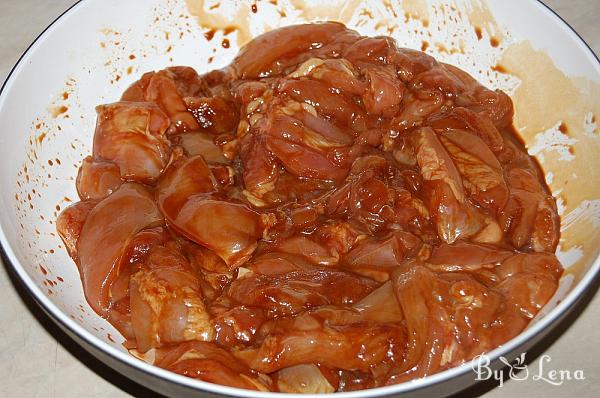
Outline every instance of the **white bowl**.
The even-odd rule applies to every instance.
[[[194,66],[200,73],[228,64],[243,41],[270,28],[319,19],[337,19],[367,35],[383,34],[395,36],[400,46],[423,48],[440,59],[463,68],[490,87],[504,89],[512,96],[516,106],[515,122],[531,153],[538,156],[562,213],[562,235],[558,255],[566,269],[557,294],[525,332],[488,354],[493,359],[513,356],[534,344],[573,307],[599,271],[600,231],[600,147],[600,62],[574,31],[540,2],[517,0],[481,2],[473,0],[458,1],[452,7],[436,0],[358,1],[280,1],[278,6],[261,1],[255,14],[245,2],[221,1],[221,7],[208,11],[211,2],[188,0],[190,7],[182,0],[84,0],[73,6],[44,31],[20,59],[3,86],[0,97],[0,191],[0,241],[9,264],[44,311],[74,339],[106,363],[145,386],[171,396],[182,396],[200,392],[248,397],[271,395],[216,385],[180,376],[137,360],[122,349],[120,336],[109,324],[92,312],[85,300],[77,271],[56,234],[54,223],[58,210],[76,198],[74,178],[82,158],[90,152],[97,104],[117,100],[124,89],[144,72],[174,64]],[[406,393],[417,395],[446,395],[471,385],[475,378],[469,363],[440,373],[400,385],[335,395],[339,397],[379,396]],[[239,29],[225,36],[218,28],[235,25]],[[210,42],[203,36],[208,27],[218,29]],[[224,37],[230,41],[229,49],[222,45]],[[567,134],[561,133],[561,123],[567,126]]]

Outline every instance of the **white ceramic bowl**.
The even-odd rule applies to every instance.
[[[121,346],[119,334],[106,322],[91,311],[84,298],[78,274],[56,234],[54,223],[58,211],[76,198],[74,178],[82,158],[90,152],[95,120],[94,105],[117,100],[121,92],[143,72],[176,64],[193,66],[200,72],[226,65],[233,58],[241,43],[269,28],[318,19],[338,19],[366,35],[383,34],[395,36],[400,46],[422,48],[442,60],[464,68],[488,86],[504,89],[512,96],[516,106],[515,122],[531,153],[539,157],[562,214],[562,237],[558,254],[566,269],[556,296],[526,331],[489,354],[493,358],[514,356],[537,341],[570,310],[599,271],[600,229],[600,148],[600,62],[574,31],[540,2],[515,0],[481,2],[473,0],[457,1],[452,7],[436,0],[370,1],[320,1],[280,0],[278,5],[260,1],[256,14],[252,12],[248,2],[220,1],[221,7],[209,11],[212,1],[185,0],[84,0],[69,9],[39,36],[19,61],[1,89],[0,108],[0,240],[9,264],[36,301],[68,334],[103,361],[129,377],[166,395],[182,396],[200,392],[248,397],[269,395],[221,386],[186,378],[149,365],[130,356]],[[473,384],[475,378],[468,363],[438,374],[395,386],[335,395],[353,397],[390,395],[408,392],[416,396],[446,395]],[[210,42],[203,33],[212,27],[217,31]],[[230,26],[238,28],[227,35],[218,29]],[[225,38],[230,41],[229,49],[222,45]]]

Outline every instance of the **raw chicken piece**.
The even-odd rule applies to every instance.
[[[186,93],[180,93],[176,81],[176,76],[171,70],[167,69],[153,74],[149,80],[143,96],[146,101],[154,103],[160,107],[169,118],[171,123],[171,131],[183,132],[199,130],[201,126],[197,122],[193,114],[188,110],[188,106],[183,99]]]
[[[369,84],[368,88],[362,96],[362,100],[366,110],[371,115],[381,115],[388,118],[395,116],[398,111],[403,98],[404,90],[404,86],[399,80],[394,70],[383,68],[372,67],[365,71]]]
[[[407,259],[417,254],[418,251],[421,246],[421,240],[415,236],[407,232],[398,231],[378,239],[368,238],[359,242],[342,260],[343,267],[354,272],[376,280],[380,282],[388,281],[390,273]]]
[[[187,109],[193,116],[197,123],[201,131],[213,134],[222,134],[235,132],[239,121],[239,113],[236,106],[229,100],[219,97],[185,97],[183,99]],[[193,128],[190,125],[189,129]]]
[[[406,332],[401,325],[359,321],[361,322],[336,324],[337,311],[320,314],[318,310],[314,313],[308,312],[296,317],[278,319],[264,325],[261,329],[265,334],[264,339],[258,347],[234,351],[234,355],[253,369],[263,373],[269,373],[304,363],[318,363],[326,367],[350,370],[367,370],[373,365],[396,357],[403,348],[406,341]]]
[[[478,114],[466,108],[460,107],[456,107],[445,113],[436,114],[426,120],[428,125],[436,130],[466,130],[470,131],[481,138],[489,148],[491,150],[496,153],[502,150],[504,146],[504,140],[501,134],[494,125],[489,117],[484,114]]]
[[[100,200],[117,190],[122,183],[120,176],[120,170],[118,166],[112,162],[100,161],[95,160],[89,156],[84,159],[77,176],[76,183],[78,193],[81,200]]]
[[[261,275],[253,272],[243,275],[233,282],[225,293],[238,302],[247,306],[263,308],[269,312],[270,316],[278,316],[295,314],[307,309],[329,304],[337,304],[342,305],[355,303],[371,292],[377,286],[374,281],[343,271],[334,269],[310,267],[304,269],[294,270],[278,274]],[[285,264],[279,269],[284,270]]]
[[[162,223],[163,219],[151,195],[145,187],[132,183],[125,183],[115,192],[97,204],[88,214],[78,239],[76,248],[84,291],[87,299],[92,308],[102,316],[106,316],[110,301],[109,292],[111,284],[116,280],[119,272],[118,265],[123,252],[134,235],[144,228]]]
[[[433,248],[430,257],[426,260],[429,267],[439,272],[462,272],[475,271],[483,268],[492,269],[500,264],[508,258],[515,254],[511,251],[490,245],[470,243],[461,241],[450,244],[442,244]]]
[[[277,372],[277,387],[280,392],[289,393],[306,393],[317,394],[332,393],[336,390],[330,383],[317,366],[313,364],[303,364],[283,369]]]
[[[234,60],[232,66],[238,77],[245,79],[270,76],[280,73],[286,65],[286,58],[290,58],[301,52],[320,47],[334,39],[336,33],[343,32],[345,29],[343,24],[332,22],[325,23],[300,25],[273,30],[246,44]]]
[[[221,147],[215,144],[213,135],[201,132],[190,132],[179,135],[178,139],[187,156],[192,157],[200,154],[208,164],[228,164],[229,160],[224,155]]]
[[[245,389],[264,391],[269,391],[271,383],[268,377],[257,373],[240,363],[229,352],[210,343],[193,341],[180,344],[176,346],[158,350],[155,365],[186,376],[213,383]]]
[[[165,245],[153,245],[131,273],[130,290],[131,322],[137,345],[137,350],[144,353],[150,349],[191,340],[210,341],[214,339],[215,332],[206,309],[200,289],[200,282],[189,263],[178,250],[176,245],[171,246],[168,241]]]
[[[95,158],[114,162],[119,167],[121,176],[124,180],[148,183],[155,181],[160,175],[166,166],[170,156],[170,149],[168,141],[163,137],[169,125],[169,120],[159,107],[153,104],[140,102],[118,102],[111,104],[98,106],[96,110],[98,114],[93,151]]]
[[[421,265],[416,265],[404,270],[397,270],[392,281],[406,321],[408,341],[404,362],[393,371],[387,383],[393,384],[414,378],[432,374],[461,362],[492,347],[491,338],[493,331],[486,330],[494,323],[496,313],[500,311],[502,299],[498,293],[493,292],[465,274],[443,274],[439,276]]]
[[[82,201],[71,205],[63,210],[60,214],[56,222],[57,231],[65,246],[69,255],[79,267],[79,262],[77,248],[77,242],[86,219],[91,210],[96,206],[97,202],[95,201]]]
[[[417,159],[425,185],[429,212],[435,219],[439,238],[447,243],[451,243],[458,239],[474,235],[482,229],[483,218],[479,213],[467,200],[460,175],[451,157],[440,141],[435,132],[430,128],[423,128],[418,131],[416,138],[418,142]]]
[[[504,207],[508,199],[509,191],[503,176],[503,170],[498,160],[485,143],[477,136],[465,131],[451,129],[439,136],[441,140],[461,175],[463,184],[471,200],[480,206],[489,210],[494,214]]]
[[[243,204],[221,199],[217,191],[216,182],[212,173],[201,156],[195,156],[187,159],[183,159],[175,163],[165,172],[158,185],[158,204],[166,219],[172,227],[189,239],[212,250],[224,260],[229,267],[233,268],[244,263],[256,248],[256,242],[262,234],[261,220],[258,214]]]
[[[513,168],[508,173],[510,193],[507,203],[499,214],[499,222],[505,232],[510,238],[513,245],[516,249],[530,248],[538,252],[555,252],[560,234],[560,223],[554,198],[547,194],[535,176],[535,170],[520,168]]]

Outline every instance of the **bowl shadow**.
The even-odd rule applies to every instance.
[[[133,381],[110,367],[99,360],[83,348],[56,325],[54,321],[42,310],[25,288],[16,275],[12,267],[8,265],[9,261],[2,250],[1,256],[3,265],[7,271],[10,280],[21,300],[43,328],[65,349],[81,363],[106,381],[132,396],[136,397],[153,398],[167,398],[162,395],[155,392]]]

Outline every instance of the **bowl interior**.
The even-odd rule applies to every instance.
[[[489,87],[503,89],[512,96],[516,108],[515,123],[531,153],[537,156],[547,174],[547,181],[558,201],[562,220],[562,234],[558,255],[566,269],[558,292],[538,320],[571,292],[581,290],[598,268],[597,260],[600,247],[600,177],[600,158],[596,155],[600,149],[600,65],[593,55],[568,27],[536,1],[485,2],[470,0],[452,2],[406,0],[402,2],[329,0],[325,6],[322,1],[296,0],[259,3],[255,13],[246,2],[143,0],[123,2],[116,0],[88,0],[77,4],[36,41],[15,69],[4,87],[0,101],[0,202],[4,210],[0,215],[2,244],[15,268],[40,301],[59,309],[70,328],[77,324],[106,344],[124,352],[119,334],[105,321],[92,312],[84,298],[78,273],[55,231],[54,223],[59,211],[77,199],[74,180],[81,161],[91,150],[96,105],[116,101],[125,88],[144,72],[172,65],[190,65],[200,73],[229,64],[243,42],[271,28],[302,22],[328,19],[339,20],[366,35],[391,35],[402,46],[425,50],[440,60],[457,65]]]

